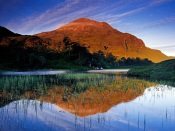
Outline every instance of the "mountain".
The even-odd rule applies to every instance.
[[[80,18],[69,23],[53,31],[48,32],[44,32],[36,35],[42,38],[50,40],[52,44],[51,44],[50,48],[51,48],[57,51],[61,51],[64,50],[64,45],[62,42],[65,36],[70,38],[71,40],[79,43],[83,46],[87,47],[91,53],[92,53],[96,52],[100,50],[104,52],[106,54],[111,53],[115,56],[120,58],[122,57],[126,57],[126,58],[130,57],[134,58],[138,57],[143,59],[146,58],[153,61],[154,62],[158,62],[169,59],[170,58],[161,52],[162,51],[152,49],[145,46],[144,42],[140,39],[135,36],[128,33],[123,33],[113,28],[107,23],[103,22],[99,22],[85,18]]]
[[[102,52],[94,52],[96,53],[89,52],[88,48],[84,46],[82,46],[83,44],[72,41],[67,37],[66,36],[62,37],[65,39],[58,42],[54,42],[52,39],[46,38],[42,38],[38,36],[23,35],[17,34],[14,33],[3,27],[2,29],[1,27],[0,38],[0,69],[6,69],[4,70],[15,69],[19,70],[40,69],[48,69],[46,68],[53,69],[85,69],[101,67],[106,68],[115,68],[120,66],[147,65],[152,64],[152,62],[147,59],[142,60],[137,58],[138,59],[123,59],[116,61],[116,57],[115,57],[111,54],[106,55]]]
[[[124,57],[127,58],[129,57],[134,58],[138,57],[142,59],[147,58],[152,61],[154,62],[158,62],[169,59],[171,58],[167,56],[162,53],[158,50],[151,49],[145,46],[144,42],[136,37],[128,33],[123,33],[113,28],[107,23],[103,22],[99,22],[85,18],[80,18],[69,23],[55,30],[48,32],[44,32],[33,36],[27,35],[22,35],[14,33],[11,31],[5,28],[0,26],[0,46],[7,46],[11,45],[16,46],[21,46],[24,48],[36,48],[40,47],[55,51],[56,52],[61,52],[65,50],[65,44],[63,41],[65,37],[69,37],[72,42],[76,42],[85,47],[92,53],[100,51],[104,52],[106,54],[112,53],[115,56],[120,58]]]

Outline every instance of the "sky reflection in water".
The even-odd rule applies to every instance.
[[[126,103],[122,103],[113,107],[105,113],[97,113],[97,114],[84,117],[80,117],[63,110],[57,106],[53,104],[42,102],[35,100],[21,100],[13,102],[5,106],[0,108],[0,130],[44,130],[42,131],[49,130],[54,130],[52,131],[61,130],[121,130],[130,130],[134,131],[143,130],[158,130],[162,131],[167,130],[175,130],[175,103],[172,101],[175,100],[175,88],[170,87],[161,85],[151,88],[146,89],[143,95],[136,98],[136,99]]]

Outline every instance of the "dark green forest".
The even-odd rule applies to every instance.
[[[60,52],[56,52],[52,50],[48,49],[43,45],[41,44],[31,48],[27,47],[24,48],[24,44],[23,43],[15,42],[12,41],[8,46],[0,46],[0,69],[3,70],[11,69],[20,70],[41,69],[83,69],[104,68],[116,68],[128,66],[143,66],[152,64],[152,62],[147,59],[142,60],[138,58],[117,58],[111,54],[106,55],[101,51],[91,54],[86,47],[80,46],[80,44],[76,42],[72,42],[68,37],[65,37],[63,41],[65,47],[64,51]]]

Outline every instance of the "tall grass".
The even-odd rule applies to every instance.
[[[0,80],[0,92],[2,93],[7,92],[15,95],[19,95],[25,92],[26,91],[36,91],[37,93],[41,93],[45,92],[54,85],[59,86],[64,86],[65,88],[69,88],[71,89],[73,93],[79,93],[86,90],[88,87],[93,86],[99,86],[104,84],[104,82],[108,82],[112,81],[115,77],[114,75],[94,74],[76,73],[69,73],[71,74],[67,74],[48,76],[11,76],[1,77]]]
[[[138,80],[123,78],[118,77],[117,78],[115,74],[108,75],[110,74],[99,74],[79,73],[72,73],[68,74],[53,75],[47,76],[8,76],[0,77],[0,100],[3,104],[4,102],[4,98],[6,99],[5,101],[10,100],[10,101],[14,99],[19,99],[27,92],[31,92],[35,94],[35,97],[40,96],[47,94],[49,89],[56,88],[63,88],[64,92],[61,94],[63,99],[64,100],[68,100],[68,98],[72,96],[76,96],[83,92],[84,92],[89,89],[94,89],[98,91],[99,92],[109,90],[109,92],[114,91],[122,91],[126,92],[129,89],[131,89],[139,92],[145,88],[149,86],[149,82],[147,82],[142,80]]]

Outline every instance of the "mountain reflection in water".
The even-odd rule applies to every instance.
[[[47,96],[43,96],[36,100],[30,100],[22,99],[24,100],[15,101],[1,108],[0,109],[0,129],[8,131],[9,130],[71,130],[131,130],[158,130],[162,131],[167,130],[175,130],[175,106],[174,102],[175,96],[175,88],[170,87],[163,85],[158,85],[158,86],[146,89],[144,94],[131,101],[123,103],[116,105],[111,104],[108,108],[102,106],[109,106],[104,103],[108,101],[103,101],[103,103],[99,103],[97,108],[91,109],[96,110],[89,113],[90,114],[71,114],[75,112],[68,109],[70,109],[62,103],[51,104],[47,98]],[[48,102],[42,102],[42,100],[46,101]],[[77,104],[77,107],[81,106]],[[127,101],[126,99],[123,101]],[[133,99],[133,97],[130,98]]]
[[[93,114],[106,112],[108,110],[113,106],[118,104],[122,102],[126,102],[131,100],[135,98],[140,95],[141,95],[142,91],[130,90],[125,91],[127,92],[122,91],[118,91],[112,90],[113,91],[108,90],[98,91],[92,88],[76,96],[72,97],[71,97],[66,101],[63,100],[60,94],[62,94],[59,88],[52,88],[52,89],[48,91],[48,95],[45,95],[38,98],[38,100],[50,103],[55,103],[53,104],[57,105],[63,109],[78,116],[83,117],[90,115],[94,115]]]

